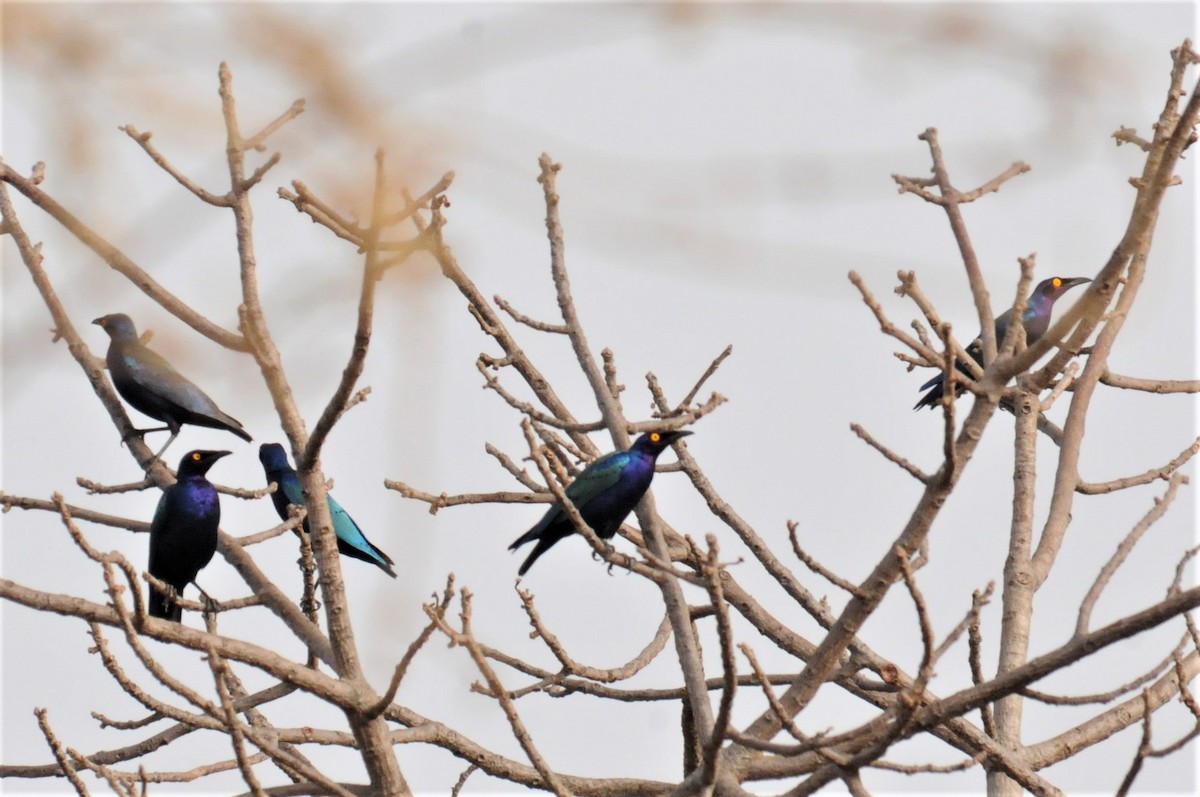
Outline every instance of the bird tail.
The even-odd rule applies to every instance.
[[[529,542],[539,539],[542,531],[541,523],[528,531],[515,540],[507,549],[512,551]]]
[[[394,562],[390,557],[375,546],[362,535],[361,540],[368,550],[361,549],[337,537],[337,544],[340,553],[351,558],[355,558],[375,565],[394,579],[398,576],[393,568]]]
[[[222,428],[238,436],[247,442],[252,442],[252,437],[245,431],[242,423],[235,418],[217,409],[212,417],[207,418],[207,423],[203,420],[199,421],[198,425],[208,426],[212,428]]]
[[[182,607],[175,602],[172,596],[162,593],[150,586],[148,598],[148,612],[150,616],[178,622],[182,621]]]
[[[241,423],[229,416],[225,416],[227,420],[231,422],[225,427],[231,432],[247,442],[252,442],[253,438],[245,431]]]
[[[943,395],[944,375],[940,373],[920,388],[921,390],[929,389],[912,408],[916,410],[927,407],[932,409],[937,406]]]
[[[524,576],[540,556],[548,550],[557,540],[553,538],[541,537],[527,558],[523,562],[518,571],[518,576]],[[510,549],[516,548],[516,542]]]
[[[398,577],[393,567],[394,563],[389,556],[368,541],[364,539],[369,548],[371,556],[362,558],[377,566],[394,579]]]

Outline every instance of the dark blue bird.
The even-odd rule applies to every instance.
[[[209,563],[216,549],[220,510],[217,490],[204,476],[218,459],[232,453],[228,451],[193,450],[183,457],[178,468],[176,483],[164,489],[151,524],[148,572],[171,586],[180,595],[188,583],[193,582],[199,571]],[[148,611],[151,616],[180,622],[183,610],[171,597],[151,587],[148,598]]]
[[[288,520],[288,508],[291,503],[303,507],[305,501],[303,488],[298,473],[291,466],[284,448],[278,443],[261,444],[259,457],[264,469],[268,485],[272,483],[278,484],[277,488],[270,496],[281,519]],[[371,543],[356,523],[331,495],[327,495],[327,504],[337,540],[338,550],[344,555],[374,564],[395,579],[394,561]],[[304,518],[303,525],[305,532],[309,531],[308,519]]]
[[[1073,278],[1052,277],[1043,281],[1036,286],[1027,302],[1023,318],[1027,346],[1036,342],[1047,330],[1055,301],[1070,289],[1078,285],[1090,282],[1090,278],[1079,277]],[[914,406],[913,410],[925,407],[933,408],[939,404],[943,394],[944,373],[940,372],[918,389],[928,391]],[[1009,327],[1012,312],[1011,307],[996,318],[994,327],[997,347],[1002,344]],[[966,349],[976,362],[982,365],[982,332]],[[957,369],[969,378],[970,374],[960,362]]]
[[[597,459],[587,466],[565,490],[565,494],[577,508],[585,522],[603,539],[612,538],[649,487],[655,471],[656,459],[672,442],[693,433],[689,431],[649,432],[639,437],[628,450],[615,451]],[[519,575],[524,575],[539,557],[559,541],[577,531],[561,503],[555,502],[538,523],[509,546],[510,551],[536,539],[536,545],[519,569]]]
[[[133,407],[147,416],[163,422],[168,426],[134,431],[140,434],[155,431],[169,430],[172,436],[154,458],[158,458],[174,440],[184,424],[227,430],[247,441],[253,439],[244,431],[241,423],[219,409],[215,403],[193,383],[181,375],[160,355],[146,347],[139,339],[134,324],[127,315],[119,313],[102,316],[92,321],[108,333],[111,339],[106,358],[107,366],[117,392]]]

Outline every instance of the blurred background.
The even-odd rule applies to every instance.
[[[644,375],[653,370],[676,401],[728,343],[735,351],[708,386],[731,399],[688,440],[718,490],[789,563],[786,520],[797,520],[805,548],[847,579],[861,580],[901,529],[916,501],[919,485],[852,436],[853,421],[927,470],[940,461],[941,415],[910,411],[929,373],[907,373],[845,275],[857,269],[901,327],[918,313],[893,293],[897,269],[911,269],[964,342],[979,328],[957,252],[942,211],[896,189],[891,174],[927,176],[931,160],[918,133],[937,126],[954,184],[968,190],[1024,159],[1033,169],[964,211],[998,312],[1013,298],[1020,257],[1036,251],[1039,277],[1092,275],[1124,231],[1142,154],[1110,138],[1124,124],[1149,137],[1168,88],[1169,52],[1196,28],[1191,3],[940,4],[41,3],[3,5],[3,159],[23,171],[45,161],[44,190],[212,321],[234,329],[240,292],[231,214],[202,204],[150,161],[118,125],[154,132],[154,144],[185,174],[217,194],[228,184],[216,69],[231,66],[243,133],[252,134],[302,96],[307,110],[266,143],[284,157],[255,193],[255,243],[266,313],[310,429],[336,384],[352,344],[361,257],[274,194],[299,179],[346,215],[366,215],[375,147],[385,148],[391,183],[420,194],[453,169],[446,238],[476,285],[537,319],[556,320],[536,158],[545,151],[564,166],[558,181],[571,285],[592,347],[614,349],[630,417],[649,417]],[[526,451],[516,414],[479,385],[478,352],[497,353],[429,257],[416,257],[383,280],[364,378],[373,393],[340,422],[322,457],[335,494],[401,573],[394,583],[366,564],[343,559],[363,662],[379,689],[426,619],[419,605],[452,573],[475,594],[475,627],[482,640],[553,668],[551,657],[532,640],[512,584],[519,561],[504,549],[541,516],[543,506],[473,506],[430,513],[382,486],[387,477],[436,494],[516,488],[483,449],[488,441],[518,459]],[[134,482],[140,474],[64,345],[52,343],[49,316],[10,242],[3,252],[3,491],[45,498],[56,490],[88,508],[149,520],[159,494],[88,496],[74,481]],[[91,318],[126,311],[167,357],[255,435],[251,446],[220,432],[187,427],[165,457],[173,464],[191,447],[232,448],[211,478],[250,489],[264,485],[256,444],[283,439],[253,360],[218,347],[170,316],[20,196],[17,209],[77,327],[101,357],[108,340]],[[126,720],[145,714],[101,670],[83,624],[2,605],[3,763],[49,762],[31,710],[43,705],[64,744],[86,752],[134,743],[147,732],[100,731],[91,711]],[[1011,416],[999,415],[931,533],[931,563],[917,574],[942,636],[970,609],[971,592],[1002,576],[1011,498]],[[581,539],[561,543],[522,582],[575,658],[600,668],[621,665],[644,647],[663,616],[655,588],[591,561]],[[679,777],[678,704],[608,705],[587,697],[532,697],[519,703],[535,743],[556,769],[583,776]],[[1194,179],[1166,199],[1144,288],[1110,362],[1114,371],[1140,377],[1195,378]],[[1084,479],[1102,481],[1165,465],[1195,438],[1193,400],[1103,389],[1093,403],[1081,466]],[[1064,643],[1091,579],[1164,487],[1078,500],[1056,571],[1037,596],[1031,656]],[[507,756],[525,760],[495,702],[468,691],[477,674],[465,653],[435,640],[417,660],[398,699]],[[51,515],[5,514],[0,574],[35,587],[103,600],[102,580]],[[1194,495],[1187,487],[1114,579],[1094,616],[1097,626],[1161,599],[1193,534]],[[1176,622],[1036,685],[1054,693],[1106,691],[1167,656],[1183,628]],[[1137,727],[1047,773],[1070,794],[1114,792],[1139,742]],[[521,342],[581,420],[599,417],[566,341],[518,329]],[[909,600],[897,591],[863,631],[873,648],[915,672],[921,641]],[[694,538],[716,532],[729,559],[738,545],[676,474],[655,481],[660,512]],[[979,793],[979,770],[918,778],[871,770],[863,780],[875,793]],[[409,783],[427,793],[447,793],[465,765],[433,747],[399,748]],[[1146,762],[1137,789],[1175,795],[1195,792],[1194,754]],[[827,688],[801,719],[810,733],[870,717],[863,706]],[[228,752],[225,743],[198,735],[146,761],[154,769],[185,770]],[[259,564],[298,597],[295,542],[289,534],[252,549]],[[1025,742],[1047,739],[1098,710],[1028,705]],[[222,629],[301,655],[274,620],[257,610],[222,619]],[[224,499],[222,528],[236,536],[275,525],[270,502]],[[733,570],[782,620],[815,637],[814,626],[747,563]],[[269,708],[276,724],[342,727],[339,716],[291,698]],[[87,525],[92,544],[145,563],[146,537]],[[199,580],[218,599],[245,594],[237,575],[218,556]],[[970,683],[962,645],[943,661],[932,690],[943,695]],[[892,760],[956,762],[959,752],[919,739],[893,748]],[[153,646],[173,671],[211,689],[207,666],[193,654]],[[362,779],[354,755],[320,748],[311,755],[340,780]],[[1057,452],[1039,440],[1038,523],[1043,520]],[[1188,729],[1186,710],[1172,706],[1155,717],[1156,743]],[[795,667],[752,632],[740,629],[771,671]],[[676,685],[679,673],[668,657],[645,673],[641,685]],[[999,600],[985,611],[986,667],[994,668]],[[750,689],[740,691],[735,720],[749,721],[764,705]],[[63,784],[7,781],[3,792],[65,791]],[[801,579],[840,608],[844,597],[804,572]],[[467,790],[504,789],[476,773]],[[195,789],[236,790],[229,777]]]

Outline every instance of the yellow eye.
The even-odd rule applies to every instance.
[[[201,454],[198,452],[193,452],[192,457],[193,461],[199,461],[201,458]]]
[[[1061,287],[1062,283],[1062,279],[1055,277],[1052,281],[1053,286],[1056,288]]]
[[[652,432],[650,436],[651,441],[656,443],[661,440],[661,435],[657,432]]]

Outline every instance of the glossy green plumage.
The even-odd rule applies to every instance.
[[[1055,301],[1071,288],[1092,281],[1088,278],[1071,278],[1053,277],[1042,281],[1033,290],[1027,302],[1022,319],[1027,345],[1035,343],[1047,330]],[[928,390],[912,409],[933,408],[942,401],[945,376],[941,371],[921,386],[919,390]],[[997,346],[1001,345],[1007,335],[1012,316],[1012,307],[995,317],[994,332]],[[983,354],[981,342],[982,332],[966,348],[967,353],[982,366]],[[958,362],[957,370],[969,379],[970,375],[965,366]]]
[[[650,432],[638,438],[629,450],[613,452],[597,459],[586,467],[566,489],[565,494],[578,509],[584,521],[603,539],[611,538],[648,488],[653,477],[657,457],[671,442],[691,433],[683,431]],[[536,525],[510,545],[510,551],[534,540],[537,544],[518,570],[523,576],[538,558],[560,540],[576,531],[564,507],[556,501]]]

